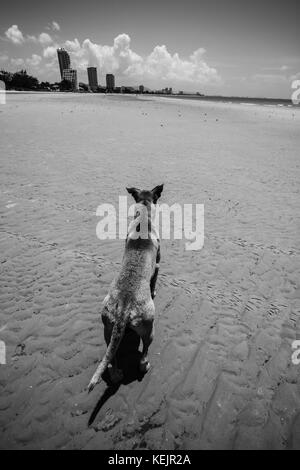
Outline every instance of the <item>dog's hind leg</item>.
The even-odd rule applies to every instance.
[[[146,320],[148,321],[143,321],[142,328],[138,330],[141,337],[143,345],[142,356],[140,362],[140,369],[142,372],[146,372],[150,369],[150,364],[148,358],[148,350],[153,340],[154,330],[153,320]]]
[[[114,356],[111,362],[108,366],[108,370],[110,378],[113,383],[117,383],[121,381],[123,378],[123,374],[122,370],[118,368],[116,355]],[[111,338],[113,327],[113,326],[110,322],[104,321],[103,320],[104,328],[104,336],[107,346],[109,345]]]
[[[104,320],[103,319],[104,331],[104,335],[105,341],[107,345],[108,346],[110,342],[112,332],[113,328],[113,325],[111,323]]]

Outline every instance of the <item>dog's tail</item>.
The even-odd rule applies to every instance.
[[[109,345],[106,352],[104,357],[97,368],[88,386],[88,392],[90,393],[98,382],[100,381],[101,376],[104,372],[109,364],[110,364],[116,353],[124,334],[129,314],[130,314],[130,308],[127,306],[124,310],[123,305],[118,305],[117,309],[116,320],[114,324]]]

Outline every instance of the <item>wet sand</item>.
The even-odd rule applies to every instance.
[[[1,305],[0,338],[7,346],[7,365],[0,365],[0,449],[300,449],[300,366],[291,364],[292,342],[300,338],[299,235],[299,134],[300,112],[291,108],[283,108],[175,100],[95,95],[27,94],[9,95],[5,106],[0,106],[0,190],[0,285]],[[121,355],[126,379],[119,388],[107,387],[103,380],[89,396],[85,389],[105,348],[99,306],[120,266],[124,244],[122,240],[101,242],[96,236],[96,207],[103,202],[117,203],[119,195],[126,195],[125,186],[152,187],[165,182],[162,203],[201,203],[205,204],[205,245],[201,251],[185,252],[184,241],[163,241],[161,267],[157,285],[155,337],[150,349],[151,370],[142,379],[137,372],[138,353],[136,337],[129,337]]]

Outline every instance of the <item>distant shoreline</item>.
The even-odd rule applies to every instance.
[[[203,96],[195,94],[177,94],[149,93],[137,94],[143,97],[161,97],[171,99],[179,99],[203,101],[223,102],[224,103],[233,104],[264,105],[283,106],[287,107],[300,108],[300,105],[294,105],[290,99],[270,98],[233,97],[229,97],[214,95],[209,95]],[[74,92],[48,91],[34,90],[6,90],[7,95],[8,94],[73,94]],[[79,93],[75,92],[75,94],[78,95],[91,95],[120,96],[136,96],[136,93],[111,93],[107,94],[103,93]]]
[[[172,98],[189,99],[205,101],[211,101],[229,103],[253,104],[272,105],[277,105],[298,107],[297,105],[293,105],[292,101],[289,99],[264,98],[235,97],[213,96],[200,96],[195,94],[169,95],[160,94],[154,96],[161,96],[167,98]]]

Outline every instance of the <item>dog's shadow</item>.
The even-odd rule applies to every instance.
[[[139,371],[139,366],[142,354],[139,350],[140,338],[133,330],[126,328],[124,336],[120,344],[116,355],[118,366],[123,372],[123,377],[122,381],[116,384],[112,383],[110,377],[108,370],[103,373],[102,378],[107,385],[106,389],[98,401],[88,421],[88,426],[92,425],[99,412],[103,406],[108,400],[111,397],[116,394],[121,385],[127,385],[135,381],[141,381],[146,373]]]

